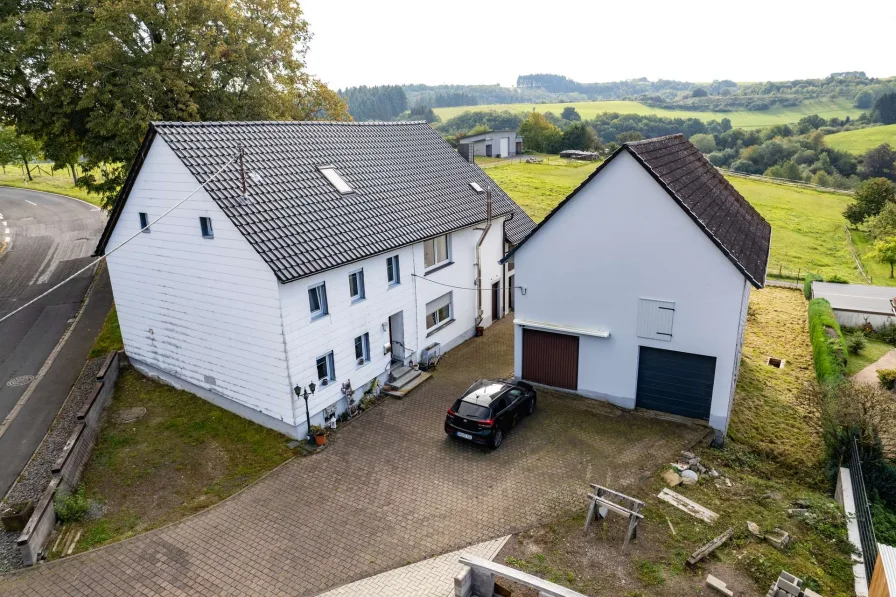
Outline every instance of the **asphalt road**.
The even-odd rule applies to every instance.
[[[84,312],[42,377],[29,382],[27,376],[38,375],[78,313],[93,276],[92,267],[64,286],[0,324],[0,498],[4,496],[41,441],[75,381],[111,305],[111,290],[106,277],[98,279]],[[6,245],[0,256],[0,317],[6,315],[88,264],[104,224],[103,214],[99,209],[86,203],[52,194],[0,187],[0,246]]]

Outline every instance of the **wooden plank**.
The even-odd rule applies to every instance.
[[[663,488],[659,495],[658,493],[658,498],[693,516],[706,522],[712,524],[717,520],[719,515],[689,499],[667,488]]]
[[[709,555],[719,547],[730,539],[734,532],[734,528],[729,528],[729,529],[709,542],[697,549],[688,560],[688,564],[693,565]]]
[[[603,492],[611,494],[615,497],[627,500],[637,505],[644,506],[644,502],[607,488],[597,484],[590,484],[591,487],[597,490],[602,490]]]
[[[464,554],[459,557],[459,562],[472,568],[490,572],[496,576],[502,577],[510,581],[516,582],[538,590],[547,597],[587,597],[580,593],[525,572],[478,557]]]
[[[621,515],[628,517],[632,517],[643,518],[643,515],[632,511],[619,505],[592,494],[588,494],[589,498],[596,502]]]

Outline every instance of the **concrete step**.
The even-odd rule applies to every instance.
[[[412,382],[423,373],[419,370],[402,367],[403,371],[398,374],[399,370],[395,370],[393,373],[394,381],[390,382],[390,385],[394,387],[395,389],[400,390]]]
[[[408,374],[408,373],[413,371],[411,368],[404,365],[400,365],[390,370],[390,383],[392,383]]]
[[[388,390],[384,393],[395,398],[401,399],[432,376],[433,374],[416,371],[417,375],[408,383],[404,385],[399,389]]]

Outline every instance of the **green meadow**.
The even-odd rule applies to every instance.
[[[825,136],[825,142],[832,148],[860,155],[884,143],[888,143],[896,148],[896,124],[859,129]]]

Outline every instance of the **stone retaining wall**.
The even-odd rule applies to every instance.
[[[32,566],[37,563],[41,551],[55,528],[56,518],[54,507],[55,495],[57,491],[71,491],[76,487],[90,457],[98,431],[101,415],[113,395],[120,368],[120,354],[112,351],[106,358],[96,376],[97,381],[89,397],[77,414],[77,424],[65,444],[52,469],[52,480],[39,501],[33,514],[17,542],[25,566]]]

